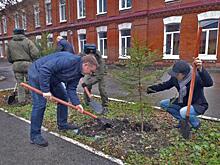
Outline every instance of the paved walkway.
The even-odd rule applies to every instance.
[[[43,131],[43,136],[47,138],[49,142],[49,146],[44,148],[38,147],[29,143],[29,138],[28,134],[29,130],[29,124],[10,115],[0,110],[0,132],[1,130],[0,137],[0,165],[117,165],[109,160],[99,156],[73,144],[55,136]]]

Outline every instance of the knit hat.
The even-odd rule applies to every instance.
[[[183,73],[181,74],[187,75],[190,71],[190,66],[187,62],[183,60],[180,60],[176,62],[175,63],[172,68],[168,73],[170,76],[175,77],[176,77],[178,73]]]

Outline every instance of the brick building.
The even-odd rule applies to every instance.
[[[200,52],[199,56],[207,62],[220,67],[220,47],[219,36],[220,0],[40,0],[36,1],[26,0],[13,7],[1,11],[0,38],[1,57],[5,57],[5,47],[12,36],[12,32],[15,27],[22,27],[26,29],[26,34],[30,37],[34,37],[37,41],[41,39],[42,32],[48,32],[48,41],[50,45],[56,42],[56,36],[61,35],[65,37],[73,43],[77,52],[81,51],[85,43],[96,43],[103,56],[109,63],[128,58],[127,52],[127,48],[131,46],[132,39],[136,37],[140,41],[153,50],[157,50],[158,55],[162,55],[161,61],[164,62],[181,58],[182,59],[191,60],[195,49],[196,35],[198,23],[203,25],[202,38]],[[24,9],[17,11],[18,6]]]

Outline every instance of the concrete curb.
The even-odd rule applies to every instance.
[[[43,130],[47,132],[50,134],[60,138],[71,143],[84,149],[92,153],[109,160],[120,165],[124,165],[124,162],[123,164],[122,160],[115,158],[109,155],[104,154],[104,153],[93,148],[77,141],[67,137],[59,134],[55,132],[50,131],[49,133],[48,131],[48,129],[44,127],[42,127],[42,131]],[[0,108],[0,110],[12,116],[29,124],[30,124],[30,121],[21,117],[17,116],[14,114],[10,113],[6,110],[5,110],[2,108]]]
[[[214,121],[220,122],[220,119],[216,118],[203,115],[199,115],[198,117],[202,119]],[[135,104],[135,102],[131,102],[124,100],[117,99],[113,98],[109,98],[110,101],[123,102],[121,103]],[[153,106],[151,107],[157,110],[164,111],[161,107],[155,106]],[[93,95],[94,97],[99,98],[101,97],[98,95]],[[82,95],[83,93],[78,92],[78,94]]]

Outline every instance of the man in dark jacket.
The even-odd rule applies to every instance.
[[[71,53],[75,54],[74,46],[71,44],[65,39],[61,36],[58,36],[57,39],[57,51],[67,51]]]
[[[178,90],[179,94],[178,98],[162,100],[159,105],[179,121],[186,118],[187,105],[189,94],[191,78],[192,74],[192,70],[190,66],[186,61],[180,60],[181,61],[177,61],[173,66],[172,69],[169,73],[172,77],[167,81],[160,84],[149,86],[147,89],[147,93],[155,93],[160,91],[167,90],[173,87],[174,87]],[[209,74],[202,65],[202,61],[198,58],[196,58],[193,64],[197,66],[197,71],[193,96],[192,103],[190,110],[190,117],[189,119],[191,124],[193,128],[198,129],[200,126],[200,122],[197,116],[205,113],[205,112],[208,108],[208,104],[206,99],[204,95],[204,87],[210,87],[213,85],[213,81]],[[180,126],[180,121],[178,126],[179,128]]]
[[[29,81],[30,85],[36,88],[41,90],[43,92],[43,96],[37,94],[33,92],[32,93],[33,104],[31,118],[31,131],[30,133],[31,143],[44,147],[48,145],[48,143],[41,135],[41,129],[44,113],[46,106],[46,98],[50,98],[52,95],[56,97],[65,101],[68,101],[68,97],[72,104],[76,106],[80,112],[83,112],[83,108],[76,93],[76,89],[80,79],[86,74],[90,74],[96,71],[98,64],[96,60],[93,55],[89,55],[82,57],[74,55],[68,52],[57,52],[41,58],[34,62],[30,67],[28,71]],[[75,125],[71,125],[67,123],[68,109],[67,107],[61,104],[57,104],[57,119],[58,129],[61,130],[75,129],[78,127]],[[66,90],[61,83],[63,81],[66,85]]]
[[[38,54],[39,52],[37,48],[33,42],[24,36],[24,29],[14,29],[14,35],[11,41],[9,42],[7,50],[7,57],[9,62],[13,64],[12,65],[17,84],[19,84],[22,82],[27,81],[27,76],[28,68],[31,64],[32,62],[38,58]],[[18,102],[21,104],[25,104],[26,102],[27,97],[25,91],[26,90],[18,85]]]

